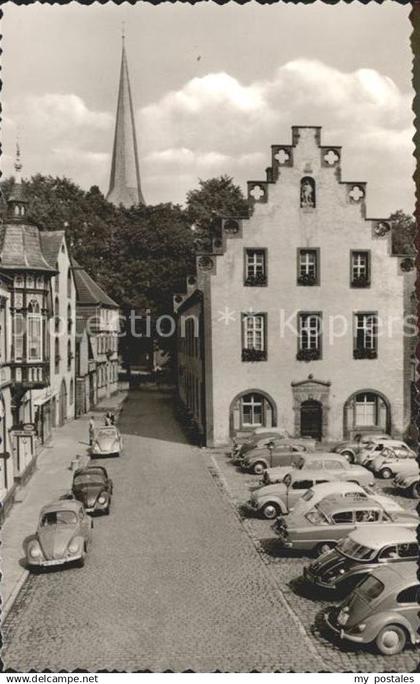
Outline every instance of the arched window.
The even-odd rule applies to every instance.
[[[55,332],[57,335],[60,331],[60,326],[59,305],[59,299],[56,295],[54,302],[54,322]]]
[[[69,339],[67,343],[67,369],[71,371],[72,353],[71,340]]]
[[[57,294],[59,291],[59,266],[56,262],[55,269],[57,272],[54,278],[54,289]]]
[[[35,300],[31,300],[28,305],[27,326],[27,357],[29,361],[42,361],[42,320],[39,303]]]
[[[373,390],[363,390],[354,394],[348,399],[344,405],[344,434],[345,438],[350,437],[354,434],[374,430],[379,430],[382,432],[389,432],[390,426],[390,413],[389,404],[386,398]]]
[[[235,396],[231,403],[230,408],[230,431],[233,436],[237,430],[251,430],[261,426],[269,428],[277,425],[277,409],[275,403],[271,397],[263,391],[256,389],[249,389]]]
[[[71,306],[72,305],[68,304],[67,309],[67,331],[68,335],[71,335],[72,331],[72,311]]]
[[[69,297],[69,299],[72,295],[72,277],[71,270],[72,269],[68,268],[67,275],[67,297]]]
[[[59,350],[60,352],[59,345],[59,339],[57,336],[54,341],[54,355],[55,373],[58,374],[60,370],[60,357]]]
[[[315,208],[316,204],[316,190],[315,181],[311,176],[306,176],[301,179],[300,192],[300,206],[303,208]]]
[[[74,384],[73,377],[70,381],[70,395],[69,400],[70,404],[73,404],[74,394]]]

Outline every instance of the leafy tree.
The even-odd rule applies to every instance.
[[[414,217],[405,213],[401,210],[397,210],[389,217],[393,221],[392,246],[392,250],[394,254],[406,254],[413,255],[415,252],[415,248],[414,243],[416,235],[416,223]]]
[[[247,217],[249,208],[248,203],[244,196],[240,187],[234,184],[233,179],[226,175],[205,180],[199,180],[199,187],[187,193],[187,213],[191,224],[194,224],[197,233],[210,236],[216,233],[218,226],[218,217]]]

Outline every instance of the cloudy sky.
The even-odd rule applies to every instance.
[[[25,176],[39,173],[68,176],[85,189],[95,184],[107,192],[121,52],[121,24],[125,22],[128,60],[137,121],[143,192],[149,204],[165,201],[184,202],[186,192],[197,185],[197,179],[228,173],[245,189],[246,179],[264,179],[271,143],[289,143],[291,125],[323,125],[323,144],[343,144],[343,179],[368,181],[368,208],[370,216],[385,216],[396,208],[413,211],[412,102],[409,7],[388,1],[383,4],[293,5],[280,3],[272,6],[203,3],[193,6],[176,4],[121,6],[107,5],[27,6],[3,5],[3,173],[12,174],[16,134],[21,140]]]

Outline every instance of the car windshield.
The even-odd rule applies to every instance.
[[[375,576],[369,576],[358,585],[357,592],[365,601],[370,602],[377,598],[382,592],[384,588],[384,584],[379,580]]]
[[[99,474],[95,473],[87,473],[85,474],[76,476],[73,482],[75,486],[90,484],[100,485],[103,486],[104,482],[103,478]]]
[[[308,512],[305,516],[307,520],[313,524],[328,525],[329,521],[325,514],[320,510],[318,506],[316,506]]]
[[[116,430],[110,429],[104,429],[98,431],[97,436],[98,439],[110,437],[116,437],[117,435]]]
[[[339,542],[338,547],[340,552],[344,555],[352,559],[357,560],[365,561],[372,560],[376,554],[375,550],[363,545],[356,542],[349,538],[345,538]]]
[[[45,514],[42,518],[41,527],[45,527],[67,525],[76,525],[77,521],[77,517],[74,511],[64,510],[62,511],[52,511]]]

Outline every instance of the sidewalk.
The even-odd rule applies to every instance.
[[[104,414],[107,410],[113,410],[117,421],[122,404],[127,396],[127,392],[119,392],[111,397],[105,398],[89,413],[53,430],[52,440],[39,454],[35,471],[24,487],[18,490],[14,504],[2,528],[1,561],[1,573],[2,619],[4,620],[28,574],[24,563],[23,540],[35,531],[40,510],[43,505],[58,498],[69,490],[72,480],[71,462],[77,454],[81,456],[81,463],[88,461],[88,422],[90,415],[94,416],[97,424],[102,423]]]

